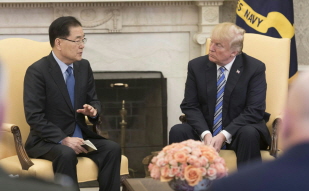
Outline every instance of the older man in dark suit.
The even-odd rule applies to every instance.
[[[309,190],[309,182],[307,178],[309,168],[308,164],[309,148],[309,88],[308,84],[309,78],[309,72],[301,73],[294,83],[292,83],[288,97],[286,106],[283,113],[283,121],[279,128],[279,138],[282,139],[282,148],[284,152],[282,156],[275,160],[267,163],[254,165],[247,168],[226,178],[215,181],[210,189],[212,191],[237,191],[241,190],[246,191],[289,191],[293,190],[298,191]]]
[[[181,104],[182,111],[186,116],[187,120],[187,124],[178,124],[171,128],[169,135],[169,143],[180,142],[188,139],[203,140],[205,144],[214,146],[218,151],[222,148],[231,149],[235,151],[237,158],[237,165],[244,164],[252,160],[261,160],[260,149],[266,149],[270,142],[270,135],[264,120],[265,110],[266,89],[265,66],[262,62],[242,52],[243,40],[245,31],[241,28],[232,23],[221,23],[214,27],[211,37],[211,41],[210,50],[208,55],[199,57],[190,61],[188,65],[188,73],[186,82],[184,99]]]
[[[120,167],[121,153],[119,145],[98,135],[89,129],[85,122],[85,115],[92,122],[97,121],[101,108],[101,106],[96,94],[93,75],[89,62],[81,57],[85,46],[86,39],[80,22],[73,17],[61,17],[52,22],[49,28],[49,35],[52,51],[48,56],[44,57],[30,66],[27,70],[24,82],[24,108],[27,121],[30,126],[30,133],[26,142],[25,147],[29,157],[42,158],[52,161],[56,180],[58,175],[65,175],[71,178],[74,184],[77,188],[77,176],[76,172],[77,156],[83,156],[92,159],[97,165],[99,169],[98,180],[101,191],[119,191],[120,187]],[[84,140],[89,140],[97,147],[97,151],[88,152],[82,145]]]

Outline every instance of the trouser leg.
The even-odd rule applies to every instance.
[[[76,169],[77,162],[78,162],[76,154],[73,149],[64,145],[58,144],[53,147],[50,151],[40,157],[41,158],[46,159],[52,162],[53,169],[55,176],[55,182],[62,185],[67,186],[71,186],[75,188],[77,190],[79,190],[78,185]]]
[[[189,124],[184,123],[182,124],[178,124],[173,126],[169,132],[169,144],[180,142],[190,139],[196,140],[200,140],[200,138],[197,134]]]
[[[266,145],[267,145],[261,138],[260,134],[257,129],[253,127],[248,125],[243,127],[238,130],[236,134],[233,138],[232,142],[227,148],[235,151],[237,158],[237,163],[238,169],[244,166],[253,161],[257,162],[261,162],[261,156],[260,149]]]
[[[84,156],[89,158],[94,161],[97,165],[99,170],[98,179],[100,190],[101,191],[119,191],[120,189],[120,170],[121,154],[121,150],[120,146],[116,143],[110,140],[104,139],[89,139],[97,148],[99,150],[90,152],[87,154],[82,154],[78,156]]]

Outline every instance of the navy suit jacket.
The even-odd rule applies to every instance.
[[[24,107],[26,119],[30,127],[30,132],[25,145],[25,148],[30,157],[38,157],[46,153],[56,144],[57,144],[67,136],[72,136],[77,122],[81,129],[84,137],[97,138],[103,138],[88,128],[86,124],[84,115],[76,112],[77,109],[82,109],[84,104],[90,104],[98,110],[98,114],[100,114],[101,106],[96,94],[93,75],[89,62],[83,59],[73,63],[75,82],[75,107],[73,109],[61,69],[51,53],[33,64],[27,69],[24,81]],[[90,122],[94,122],[98,119],[93,119],[89,117]]]
[[[254,165],[249,168],[245,168],[238,172],[233,174],[226,178],[219,179],[214,181],[209,191],[277,191],[302,191],[309,190],[308,172],[309,170],[308,160],[309,152],[309,142],[302,144],[300,144],[292,148],[285,152],[282,156],[277,159],[273,161],[262,164],[261,163]]]
[[[264,120],[266,104],[266,89],[267,89],[265,73],[265,64],[258,60],[242,52],[241,54],[237,55],[229,73],[226,84],[224,94],[224,98],[222,116],[222,120],[223,128],[232,135],[235,135],[238,129],[250,125],[257,129],[268,144],[270,144],[270,135]],[[192,126],[199,136],[206,130],[212,131],[216,100],[217,86],[216,88],[217,76],[217,69],[216,64],[210,61],[207,55],[191,60],[188,65],[188,72],[185,90],[185,95],[181,107],[182,111],[186,116],[188,124]]]

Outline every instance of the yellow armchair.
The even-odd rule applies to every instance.
[[[30,128],[25,119],[23,104],[23,83],[26,70],[31,64],[50,53],[51,49],[49,42],[38,42],[26,39],[18,38],[12,38],[8,39],[0,40],[0,58],[5,65],[8,75],[8,95],[6,115],[5,123],[2,130],[2,137],[0,140],[0,164],[9,174],[24,176],[33,176],[53,181],[54,175],[51,162],[47,160],[29,158],[24,148],[24,142],[28,135],[30,130]],[[85,182],[95,180],[97,180],[98,170],[96,164],[91,159],[84,157],[78,157],[77,172],[78,178],[78,182]],[[122,180],[128,176],[128,158],[122,155],[120,174]],[[94,124],[94,131],[96,127]]]
[[[270,160],[277,156],[278,149],[277,126],[280,124],[281,120],[280,116],[287,96],[288,88],[290,53],[290,39],[284,38],[277,38],[269,37],[264,35],[249,33],[244,34],[244,44],[243,51],[249,55],[256,58],[265,63],[266,67],[267,95],[266,93],[266,112],[271,113],[267,126],[272,136],[272,144],[269,150],[265,151],[261,151],[263,161]],[[224,158],[229,169],[229,173],[237,170],[237,165],[235,152],[231,150],[220,150],[220,156]],[[211,40],[209,37],[206,42],[206,54],[208,54]],[[179,118],[181,122],[186,122],[185,116],[183,115]]]

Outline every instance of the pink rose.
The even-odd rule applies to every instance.
[[[174,154],[174,159],[178,162],[182,163],[186,162],[187,158],[187,156],[185,152],[183,151],[179,151]]]
[[[172,167],[177,167],[178,165],[177,161],[173,159],[174,160],[170,160],[169,163]]]
[[[198,161],[198,157],[193,155],[192,155],[188,157],[187,158],[187,163],[192,164],[190,165],[196,164],[194,163]]]
[[[226,165],[224,165],[220,163],[217,163],[214,165],[217,172],[217,178],[221,178],[227,175],[227,170],[225,166]]]
[[[155,165],[154,164],[150,173],[150,176],[155,179],[159,179],[160,177],[160,168],[157,166]]]
[[[179,176],[180,175],[179,171],[180,173],[180,168],[175,166],[173,168],[172,166],[169,170],[169,175],[170,177]]]
[[[148,167],[148,170],[151,171],[154,165],[152,164],[154,163],[150,163]]]
[[[173,160],[174,159],[172,154],[169,153],[165,155],[164,159],[167,161]]]
[[[161,177],[168,177],[169,175],[169,169],[168,165],[164,165],[166,166],[161,167]]]
[[[210,180],[212,180],[216,179],[216,176],[217,172],[215,168],[210,167],[209,169],[208,167],[207,174],[208,175]]]
[[[187,154],[191,153],[192,149],[190,147],[186,146],[183,147],[179,150],[182,151],[186,153]]]
[[[191,153],[191,154],[195,156],[200,157],[202,153],[200,149],[193,149]]]
[[[157,162],[156,160],[156,164],[158,167],[162,167],[166,165],[167,163],[165,159],[163,158],[158,158]]]
[[[200,167],[200,169],[202,173],[202,177],[206,176],[207,172],[206,168],[202,167]]]
[[[207,158],[205,156],[201,156],[200,158],[199,156],[199,161],[201,164],[201,166],[206,167],[210,166],[209,165],[209,163],[207,162],[209,162]]]

